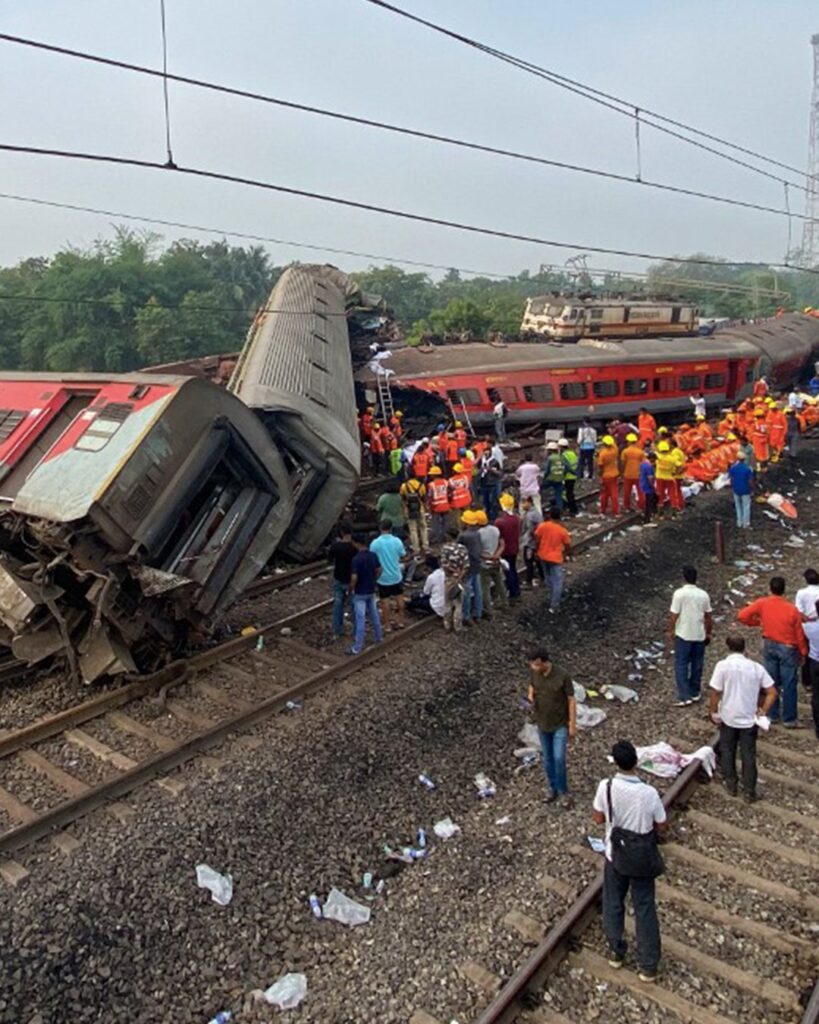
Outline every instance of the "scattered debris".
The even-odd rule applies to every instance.
[[[433,830],[436,836],[444,840],[448,840],[454,836],[460,831],[460,826],[454,823],[449,816],[440,820],[433,825]]]
[[[231,875],[223,875],[205,864],[198,864],[196,868],[197,885],[201,888],[208,889],[211,893],[213,901],[222,906],[226,906],[231,902],[233,893],[233,881]]]
[[[474,778],[474,783],[478,790],[478,794],[480,798],[487,798],[494,797],[497,791],[496,784],[483,773],[477,773]]]
[[[264,992],[264,998],[267,1003],[276,1007],[281,1010],[296,1008],[304,998],[307,990],[307,980],[305,975],[300,973],[288,973],[278,980]]]
[[[638,767],[645,771],[662,778],[675,778],[692,760],[699,759],[708,775],[712,776],[716,766],[716,757],[713,748],[707,745],[700,748],[691,754],[684,754],[674,749],[669,743],[660,742],[646,747],[637,747]]]
[[[587,841],[592,850],[596,853],[601,854],[605,854],[605,844],[604,840],[591,836],[587,836]]]
[[[333,886],[322,908],[324,919],[334,920],[351,927],[365,924],[369,922],[371,913],[370,909],[347,896]]]

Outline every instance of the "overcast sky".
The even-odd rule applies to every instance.
[[[172,84],[170,101],[176,162],[555,240],[667,254],[703,251],[733,258],[780,261],[787,245],[787,219],[391,135]],[[170,70],[294,100],[630,175],[635,171],[634,122],[359,0],[234,0],[230,4],[167,0]],[[679,0],[675,4],[644,0],[574,0],[570,3],[516,0],[400,0],[398,5],[578,80],[766,153],[800,169],[806,165],[811,72],[810,36],[819,31],[816,0]],[[486,238],[232,185],[187,179],[167,173],[107,167],[0,153],[0,192],[15,194],[403,259],[507,273],[564,261],[571,251]],[[0,42],[1,142],[117,154],[159,161],[165,158],[161,87],[158,81]],[[0,30],[157,67],[161,60],[159,0],[0,0]],[[642,136],[642,176],[782,207],[783,187],[647,129]],[[0,198],[0,264],[51,253],[67,243],[82,246],[111,231],[113,218],[32,206]],[[374,261],[270,243],[274,261],[327,259],[349,270]],[[594,256],[592,266],[642,266],[618,257]],[[210,236],[164,228],[164,238]],[[791,192],[792,208],[804,212],[804,194]],[[793,221],[795,243],[802,223]]]

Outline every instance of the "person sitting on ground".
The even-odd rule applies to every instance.
[[[606,824],[606,835],[602,911],[604,932],[612,952],[609,963],[613,968],[620,969],[626,960],[627,944],[624,938],[625,899],[630,888],[633,903],[640,980],[650,984],[656,981],[661,951],[660,931],[656,905],[655,877],[662,869],[662,862],[650,842],[641,844],[646,848],[645,873],[638,876],[622,873],[615,868],[612,830],[652,837],[667,830],[666,811],[656,790],[637,776],[637,751],[630,741],[620,740],[612,747],[612,757],[617,770],[614,778],[600,781],[593,803],[593,819],[596,824]]]
[[[446,588],[445,573],[438,558],[430,553],[425,559],[425,565],[429,572],[425,580],[421,592],[411,597],[406,606],[409,610],[431,613],[443,618],[445,610],[445,592]]]
[[[407,554],[403,542],[394,535],[392,522],[388,519],[382,519],[380,525],[380,535],[370,544],[370,550],[378,558],[381,570],[378,582],[381,616],[386,630],[404,627],[403,564]],[[391,616],[391,600],[395,600],[395,617]]]
[[[709,715],[720,726],[720,762],[725,788],[731,796],[737,796],[736,750],[739,745],[742,762],[743,797],[748,804],[757,800],[757,767],[756,763],[757,715],[767,715],[778,695],[774,681],[762,665],[745,656],[745,639],[735,634],[726,637],[726,645],[730,653],[715,666],[710,682]]]

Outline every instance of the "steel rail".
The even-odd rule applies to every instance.
[[[585,930],[596,913],[603,886],[603,868],[551,929],[529,957],[476,1020],[474,1024],[510,1024],[521,1012],[521,1002],[529,992],[540,987],[568,953],[570,943]],[[695,758],[682,772],[663,795],[663,806],[669,811],[686,798],[695,785],[702,762]],[[711,740],[712,746],[716,743],[718,736]]]
[[[431,631],[437,623],[432,619],[424,619],[386,638],[382,643],[366,649],[361,654],[351,656],[347,662],[323,670],[269,697],[257,704],[181,742],[170,750],[146,759],[118,776],[60,804],[40,815],[29,823],[11,829],[0,837],[0,855],[9,854],[63,827],[114,799],[121,797],[159,774],[164,774],[188,761],[210,747],[224,740],[232,733],[246,729],[284,707],[287,702],[305,696],[328,682],[343,679],[379,660],[410,641]]]

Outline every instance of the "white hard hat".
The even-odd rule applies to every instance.
[[[546,448],[547,451],[558,451],[558,446],[555,441],[551,441],[547,443]]]
[[[560,438],[557,443],[558,447],[568,447],[569,445],[569,441],[565,438]]]

